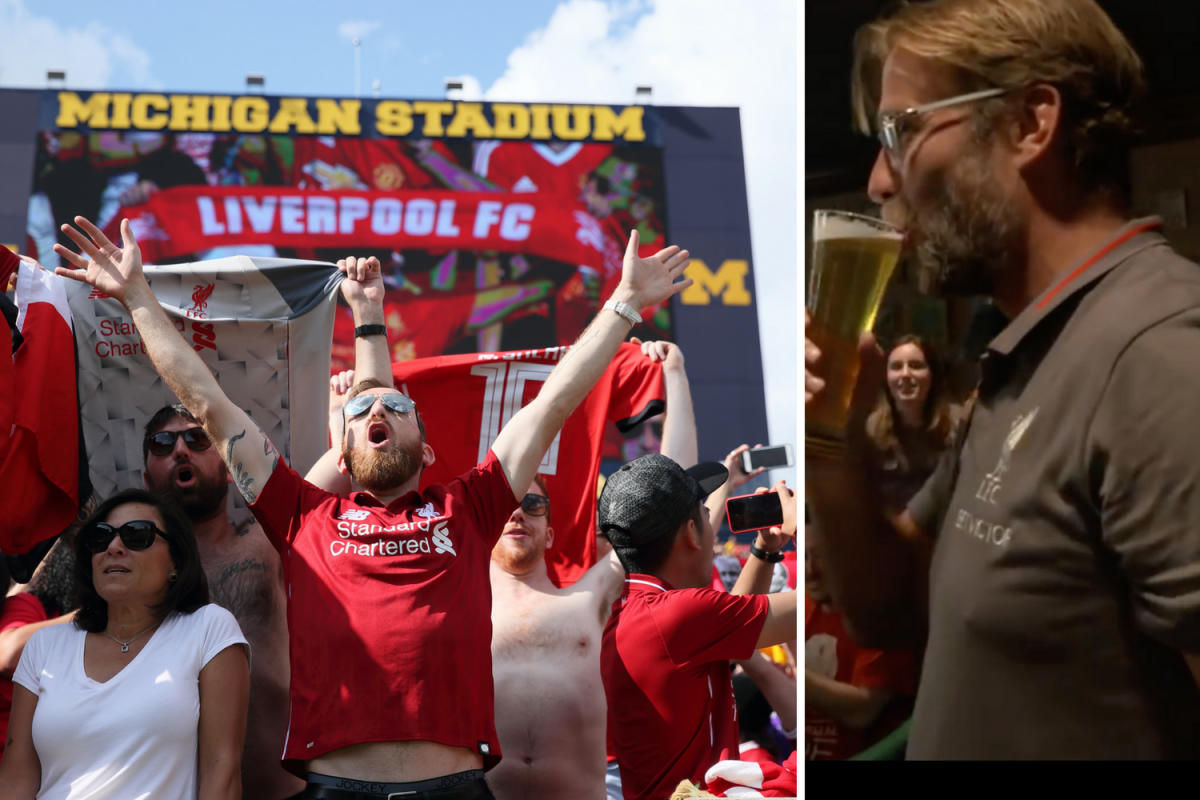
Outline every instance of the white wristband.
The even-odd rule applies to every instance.
[[[643,321],[637,310],[632,306],[626,303],[611,299],[604,304],[603,308],[612,310],[621,316],[635,326],[639,324]]]

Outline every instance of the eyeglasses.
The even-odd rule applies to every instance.
[[[360,416],[371,408],[377,399],[381,400],[384,406],[399,414],[405,414],[412,413],[416,407],[415,402],[405,395],[399,392],[391,392],[382,395],[360,394],[345,403],[343,408],[344,416],[348,419],[353,419]]]
[[[521,504],[521,508],[524,513],[528,515],[537,517],[544,516],[548,513],[550,505],[550,499],[543,495],[528,493],[522,499]]]
[[[916,129],[914,122],[922,115],[945,108],[991,98],[1007,93],[1009,89],[993,88],[951,97],[898,111],[880,114],[878,122],[878,139],[893,169],[899,170],[911,135]]]
[[[119,534],[122,542],[127,549],[136,551],[145,550],[153,544],[156,534],[164,535],[154,522],[146,520],[133,520],[116,528],[104,522],[95,523],[90,529],[83,534],[83,546],[94,555],[106,550],[115,536]]]
[[[174,450],[177,437],[182,437],[185,443],[190,450],[198,452],[210,449],[212,442],[201,427],[193,427],[180,431],[160,431],[150,436],[148,442],[149,452],[156,456],[165,456]]]

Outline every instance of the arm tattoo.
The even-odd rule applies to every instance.
[[[265,435],[263,436],[264,446],[264,455],[271,457],[270,468],[270,473],[273,473],[275,468],[277,465],[280,457],[278,452],[274,447],[270,439]]]
[[[240,439],[246,437],[246,429],[228,439],[226,461],[233,475],[235,483],[242,495],[248,503],[253,501],[257,495],[253,481],[245,467],[240,461],[236,461],[233,456],[234,445]]]

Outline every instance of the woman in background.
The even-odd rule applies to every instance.
[[[933,471],[942,453],[950,446],[963,418],[962,408],[950,403],[945,393],[943,366],[928,345],[919,336],[907,335],[898,339],[888,351],[884,391],[877,407],[867,419],[867,434],[874,446],[877,483],[887,511],[894,515],[900,513]]]
[[[231,613],[208,601],[208,589],[190,525],[180,512],[146,491],[130,489],[105,500],[79,530],[75,550],[79,605],[74,623],[41,629],[28,640],[16,671],[8,747],[0,767],[0,798],[62,798],[73,800],[131,797],[229,799],[241,797],[240,767],[249,685],[248,645]]]

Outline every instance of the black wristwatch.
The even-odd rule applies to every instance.
[[[386,326],[382,324],[371,324],[354,327],[354,336],[358,338],[376,335],[382,335],[386,336],[387,332]]]
[[[781,562],[784,558],[783,552],[779,551],[772,553],[766,551],[760,548],[755,545],[751,545],[750,550],[751,555],[767,563],[772,564]]]

